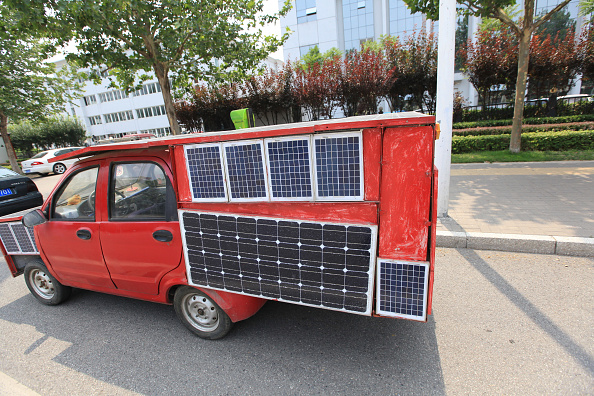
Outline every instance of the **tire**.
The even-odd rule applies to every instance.
[[[53,172],[56,174],[62,174],[66,171],[67,167],[64,164],[60,163],[56,163],[53,168]]]
[[[69,298],[72,290],[71,287],[65,286],[58,282],[49,272],[44,264],[41,260],[35,260],[28,263],[24,269],[25,282],[31,293],[38,301],[46,305],[58,305]]]
[[[174,306],[176,314],[180,320],[191,332],[204,339],[213,340],[223,338],[230,330],[233,324],[227,314],[208,296],[195,288],[187,286],[183,286],[176,290],[174,298]]]

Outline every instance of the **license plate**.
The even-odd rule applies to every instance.
[[[25,169],[24,172],[24,173],[28,173],[31,171],[29,169]]]
[[[5,196],[11,195],[14,194],[13,190],[9,188],[5,189],[0,189],[0,197]]]

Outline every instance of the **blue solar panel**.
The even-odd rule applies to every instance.
[[[182,211],[181,217],[188,277],[191,284],[265,298],[368,315],[371,314],[373,271],[377,228],[373,226],[329,224],[283,219],[277,219]]]
[[[13,222],[7,223],[0,224],[0,238],[8,254],[27,254],[38,253],[33,232],[33,228],[27,228],[20,222]]]
[[[267,190],[266,177],[263,160],[262,145],[259,141],[255,143],[239,144],[234,144],[224,145],[230,196],[231,200],[252,199],[262,198],[266,199],[268,195]]]
[[[226,200],[226,190],[221,157],[220,146],[218,145],[208,145],[186,146],[186,158],[191,188],[194,200]]]
[[[333,137],[327,136],[315,139],[315,148],[317,187],[317,196],[322,199],[335,198],[339,199],[343,198],[362,198],[362,189],[361,140],[360,135],[346,135],[339,137]]]
[[[311,174],[310,153],[309,138],[298,138],[300,139],[268,140],[267,145],[270,180],[272,198],[286,198],[290,199],[305,198],[312,198],[313,194]]]
[[[378,313],[392,316],[403,317],[412,319],[425,320],[426,316],[426,305],[429,265],[425,263],[416,263],[393,261],[378,259],[378,267],[379,278],[377,298],[378,300]]]

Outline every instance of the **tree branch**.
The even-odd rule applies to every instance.
[[[534,24],[533,30],[535,30],[543,23],[550,19],[552,16],[554,14],[569,3],[571,1],[569,0],[564,0],[563,2],[559,4]]]

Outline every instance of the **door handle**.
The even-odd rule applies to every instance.
[[[168,242],[172,241],[173,237],[173,235],[170,231],[164,230],[158,230],[153,233],[153,238],[158,241],[163,242]]]
[[[76,234],[78,238],[85,240],[87,240],[91,239],[91,233],[89,230],[83,229],[79,229],[81,230],[77,230]]]

